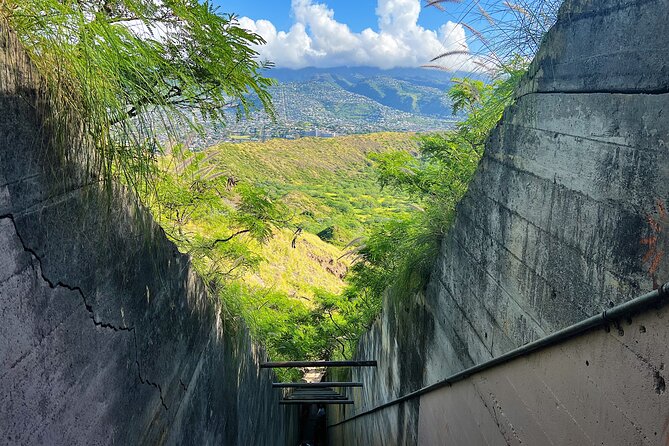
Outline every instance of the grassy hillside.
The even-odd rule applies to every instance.
[[[369,98],[383,105],[396,109],[425,116],[425,115],[443,118],[451,118],[451,105],[443,89],[426,86],[386,76],[378,76],[370,78],[354,79],[353,80],[335,76],[334,80],[343,89]]]
[[[287,204],[293,213],[292,223],[295,229],[300,226],[304,232],[315,234],[332,229],[332,238],[324,237],[331,243],[342,246],[365,233],[366,223],[386,218],[390,214],[407,210],[404,198],[388,191],[381,190],[372,171],[368,154],[399,150],[415,151],[417,147],[416,135],[408,133],[376,133],[332,138],[303,138],[295,140],[271,140],[266,142],[226,143],[213,147],[206,152],[218,170],[238,181],[256,184],[269,191],[271,196]]]
[[[243,316],[256,337],[265,342],[273,359],[319,359],[350,354],[355,337],[378,311],[378,302],[361,297],[352,299],[346,292],[344,279],[351,266],[349,241],[368,235],[374,223],[409,214],[408,196],[380,187],[368,156],[373,153],[412,152],[419,148],[416,135],[400,133],[378,133],[325,139],[316,138],[221,144],[201,152],[175,153],[160,159],[154,188],[144,198],[158,220],[182,251],[190,253],[194,264],[214,292],[221,297],[230,316]]]
[[[253,178],[261,180],[274,179],[286,182],[305,182],[322,179],[337,174],[357,175],[368,166],[367,155],[372,152],[377,153],[392,150],[416,150],[417,144],[415,135],[411,133],[399,133],[384,132],[378,133],[351,135],[332,138],[322,138],[310,137],[293,140],[277,139],[261,142],[235,143],[224,143],[208,149],[207,153],[212,154],[222,163],[222,167],[232,173],[236,173],[242,178]]]
[[[309,303],[318,292],[340,294],[344,285],[343,279],[350,265],[350,257],[344,256],[351,241],[367,235],[368,228],[374,223],[409,212],[406,197],[390,190],[382,190],[370,165],[369,154],[401,150],[417,151],[417,136],[406,133],[376,133],[328,138],[277,139],[263,142],[223,143],[196,154],[188,153],[180,157],[166,156],[160,161],[165,175],[158,184],[159,196],[153,207],[163,226],[181,248],[202,259],[202,269],[216,276],[225,276],[225,281],[240,280],[255,292],[270,290]],[[239,216],[244,199],[246,195],[251,209],[243,217]],[[226,239],[239,231],[243,232],[221,244],[214,241]],[[273,208],[263,216],[256,210]]]
[[[211,148],[204,153],[217,170],[240,183],[251,183],[267,190],[272,198],[286,204],[290,211],[290,222],[287,228],[278,229],[264,245],[254,245],[253,251],[266,260],[244,276],[245,283],[255,287],[270,288],[296,298],[311,300],[316,289],[340,294],[350,259],[342,257],[345,245],[354,239],[365,235],[369,223],[387,218],[391,215],[408,211],[405,198],[380,188],[372,171],[368,154],[399,150],[417,150],[416,135],[404,133],[377,133],[333,138],[304,138],[296,140],[272,140],[265,142],[225,143]]]
[[[343,286],[343,279],[351,262],[346,259],[340,259],[342,252],[341,248],[325,242],[313,234],[305,233],[296,241],[294,249],[292,245],[293,231],[282,229],[275,232],[274,236],[266,243],[256,248],[256,252],[265,259],[255,269],[244,275],[244,283],[256,289],[269,289],[284,293],[289,297],[303,300],[306,304],[311,301],[315,292],[322,290],[335,294],[341,293]]]

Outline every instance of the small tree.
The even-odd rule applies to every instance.
[[[272,238],[274,230],[287,226],[290,218],[289,212],[283,203],[273,200],[269,193],[260,187],[242,181],[238,182],[226,174],[216,157],[217,151],[190,153],[185,158],[180,147],[175,147],[172,154],[160,157],[152,182],[152,190],[140,196],[164,230],[167,236],[177,244],[181,250],[189,253],[197,270],[214,288],[219,289],[232,280],[238,279],[257,266],[263,259],[252,248],[252,244],[262,244]]]

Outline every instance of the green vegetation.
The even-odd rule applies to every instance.
[[[436,116],[446,118],[450,110],[450,104],[444,90],[430,86],[412,82],[402,79],[394,79],[388,76],[376,76],[372,78],[352,79],[356,83],[348,82],[340,76],[334,76],[335,82],[348,91],[368,97],[381,104],[407,112],[419,114]]]
[[[152,208],[179,246],[192,254],[196,266],[222,298],[230,317],[246,320],[254,335],[266,345],[273,360],[351,357],[358,339],[380,313],[384,293],[390,288],[392,296],[398,300],[423,287],[443,237],[453,219],[456,205],[465,192],[480,159],[485,139],[508,104],[524,68],[521,64],[491,84],[469,79],[457,79],[449,94],[455,113],[466,112],[468,117],[451,132],[424,136],[386,133],[323,139],[315,138],[222,144],[180,160],[180,155],[162,160],[164,168]],[[172,201],[179,215],[160,209]],[[184,177],[176,188],[181,192],[173,193],[174,179]],[[184,210],[195,207],[184,219]],[[289,373],[282,378],[297,378]]]
[[[239,115],[248,114],[256,102],[272,116],[273,111],[268,90],[273,82],[261,75],[262,65],[251,46],[263,43],[262,38],[239,27],[233,15],[218,15],[210,3],[196,0],[6,0],[0,4],[0,15],[17,33],[48,84],[62,136],[80,138],[95,150],[92,155],[105,177],[116,176],[134,188],[181,250],[188,253],[213,295],[220,297],[229,321],[246,320],[253,334],[266,345],[273,359],[321,359],[351,356],[359,337],[380,312],[383,294],[389,289],[397,300],[422,288],[438,248],[481,157],[485,139],[500,117],[523,70],[525,58],[505,59],[494,67],[502,74],[489,85],[473,79],[457,79],[447,98],[455,113],[465,112],[468,117],[451,132],[420,137],[410,134],[381,133],[328,139],[311,138],[222,144],[202,152],[193,152],[175,144],[164,154],[157,135],[165,132],[169,140],[178,140],[182,121],[201,131],[190,119],[196,114],[210,120],[208,125],[222,125],[225,109],[235,107]],[[327,120],[336,120],[340,114],[377,122],[394,122],[402,115],[408,124],[417,116],[393,113],[370,99],[350,102],[351,92],[326,95],[334,82],[314,83],[312,95],[323,101],[317,108]],[[442,96],[399,81],[383,88],[380,76],[369,82],[340,81],[348,89],[357,88],[413,111],[444,104]],[[296,378],[288,371],[283,378]]]
[[[295,230],[299,227],[313,235],[332,227],[334,233],[331,242],[339,246],[345,245],[354,238],[364,234],[364,228],[371,223],[384,220],[401,209],[407,209],[402,198],[397,198],[397,194],[382,192],[372,172],[369,154],[391,151],[417,151],[418,141],[414,134],[391,133],[362,134],[333,138],[304,138],[297,140],[271,140],[263,143],[221,144],[209,150],[216,170],[228,176],[244,182],[252,182],[268,191],[275,199],[279,199],[292,209],[291,227]]]
[[[193,0],[5,0],[0,3],[0,15],[15,31],[34,62],[47,81],[53,105],[62,121],[54,124],[65,133],[69,131],[97,149],[95,155],[107,176],[113,173],[132,183],[147,176],[153,162],[153,155],[161,149],[156,142],[156,128],[170,132],[175,121],[188,120],[188,111],[196,109],[212,120],[223,119],[222,110],[233,106],[242,114],[254,107],[248,93],[253,92],[267,111],[272,111],[268,87],[273,83],[260,74],[264,65],[256,60],[257,53],[250,47],[264,42],[260,36],[239,27],[234,16],[217,14],[210,2]]]
[[[411,134],[380,133],[323,139],[315,138],[220,144],[203,152],[193,153],[174,146],[171,154],[161,157],[152,182],[154,188],[144,194],[143,198],[167,233],[183,251],[189,253],[199,273],[204,277],[212,292],[220,296],[229,319],[246,321],[256,338],[262,340],[274,359],[326,358],[351,355],[358,337],[380,311],[380,301],[348,294],[344,278],[351,264],[346,245],[353,238],[364,237],[372,226],[412,212],[406,194],[380,188],[369,157],[391,152],[418,150],[418,138]]]
[[[221,297],[230,318],[246,321],[257,339],[265,343],[273,360],[351,357],[359,337],[381,312],[383,294],[390,288],[392,296],[399,300],[423,287],[443,237],[453,219],[456,205],[465,192],[480,159],[485,139],[508,104],[524,68],[521,64],[490,84],[470,79],[457,79],[449,94],[455,113],[466,112],[468,117],[451,132],[424,136],[384,133],[325,139],[311,138],[221,144],[200,153],[175,153],[162,159],[155,193],[146,198],[168,234],[193,257],[194,263],[213,291]],[[288,372],[281,377],[288,379],[299,377]]]
[[[422,137],[419,157],[400,151],[373,155],[380,184],[410,195],[417,211],[399,216],[374,227],[370,236],[356,247],[357,262],[353,266],[348,279],[348,294],[369,296],[370,300],[381,301],[383,293],[390,288],[390,295],[398,300],[419,290],[424,286],[442,239],[454,218],[455,207],[466,191],[481,156],[486,138],[501,117],[505,107],[511,103],[513,91],[526,68],[519,61],[495,81],[489,84],[469,79],[454,79],[455,85],[448,93],[454,105],[454,114],[461,110],[467,111],[467,119],[459,123],[453,132]]]

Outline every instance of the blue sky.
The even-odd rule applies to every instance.
[[[294,20],[291,10],[291,0],[214,0],[213,3],[220,7],[221,12],[231,12],[254,19],[266,19],[274,23],[277,28],[283,30],[289,29]],[[356,2],[349,0],[324,0],[319,3],[325,3],[335,11],[335,19],[348,25],[352,31],[359,32],[368,27],[376,29],[378,20],[375,11],[378,3],[374,0],[365,0]],[[435,29],[448,20],[457,21],[466,10],[467,6],[461,3],[446,4],[446,11],[442,12],[433,7],[422,9],[419,18],[418,23],[429,29]]]
[[[276,63],[277,67],[286,68],[349,66],[373,66],[381,68],[415,67],[428,63],[433,56],[449,51],[465,51],[469,48],[468,33],[458,22],[466,10],[471,7],[471,2],[456,3],[452,2],[444,3],[446,11],[440,11],[434,8],[423,8],[420,0],[373,0],[369,1],[335,0],[213,0],[220,8],[220,12],[233,12],[240,16],[240,24],[263,36],[268,41],[267,45],[257,48],[262,57]],[[464,55],[456,55],[443,62],[453,69],[471,69],[471,59]]]

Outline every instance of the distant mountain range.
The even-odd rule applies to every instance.
[[[194,142],[195,146],[208,146],[220,141],[266,140],[272,138],[283,138],[292,139],[305,136],[331,136],[384,131],[407,132],[425,132],[451,129],[459,117],[453,116],[450,102],[446,94],[452,84],[451,79],[468,75],[464,73],[450,73],[434,70],[405,68],[385,70],[367,67],[339,67],[335,68],[307,68],[298,70],[278,69],[269,70],[265,76],[277,79],[278,85],[271,88],[277,118],[274,122],[263,112],[254,112],[250,118],[237,121],[231,117],[225,127],[211,126],[204,140]]]
[[[365,67],[339,67],[326,69],[308,68],[297,70],[275,69],[268,72],[269,76],[276,79],[283,85],[291,84],[300,85],[319,83],[328,86],[334,90],[338,88],[369,99],[383,105],[394,109],[419,115],[433,116],[441,118],[452,119],[450,104],[445,94],[451,86],[451,74],[434,70],[404,68],[387,70]]]

